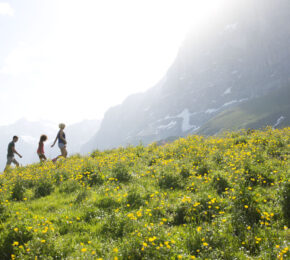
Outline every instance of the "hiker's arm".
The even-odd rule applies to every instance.
[[[12,149],[13,153],[17,154],[21,159],[23,157],[16,151],[14,147],[12,147]]]
[[[54,146],[56,142],[58,137],[56,136],[55,140],[53,144],[50,146],[53,147]]]

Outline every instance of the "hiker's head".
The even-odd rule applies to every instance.
[[[18,141],[18,136],[13,136],[13,141],[16,142]]]
[[[65,124],[64,123],[60,123],[59,126],[60,129],[64,129],[65,128]]]
[[[41,135],[40,140],[40,142],[43,142],[47,140],[47,136],[45,135]]]

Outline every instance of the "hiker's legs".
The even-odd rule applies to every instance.
[[[66,146],[65,146],[61,148],[60,147],[61,153],[61,157],[62,155],[65,159],[67,157],[67,153]]]
[[[4,171],[4,172],[8,170],[10,166],[10,164],[6,164]]]
[[[17,166],[15,167],[19,167],[19,164],[17,160],[13,158],[12,162]]]
[[[58,156],[51,161],[55,162],[61,157],[67,158],[65,157],[67,157],[67,153],[66,146],[64,145],[59,145],[59,147],[61,151],[61,155]]]
[[[11,156],[7,157],[7,161],[6,166],[4,170],[4,172],[10,167],[11,163],[14,163],[18,168],[19,164],[15,159],[14,157],[9,157]]]
[[[43,154],[38,154],[39,156],[40,162],[45,161],[47,160],[46,156]]]

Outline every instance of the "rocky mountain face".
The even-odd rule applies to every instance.
[[[56,136],[58,131],[58,126],[46,121],[38,121],[32,122],[25,119],[21,119],[12,124],[4,126],[0,126],[0,173],[4,168],[6,163],[7,147],[13,136],[16,135],[20,138],[16,145],[16,150],[24,157],[18,160],[17,155],[16,158],[22,165],[33,163],[39,161],[36,151],[37,151],[39,139],[42,134],[46,134],[48,138],[47,142],[45,142],[45,153],[48,158],[53,158],[60,154],[57,144],[54,148],[50,147]],[[68,147],[67,147],[69,155],[77,153],[80,153],[81,146],[89,140],[94,135],[100,124],[100,120],[85,120],[76,124],[68,125],[65,130],[68,143]]]
[[[201,28],[193,28],[180,50],[175,61],[162,80],[155,86],[146,92],[130,96],[120,105],[112,108],[107,111],[96,135],[83,148],[86,152],[95,149],[106,149],[124,145],[141,143],[146,144],[173,136],[182,136],[196,132],[212,119],[227,110],[273,92],[282,87],[289,93],[290,89],[290,0],[237,0],[228,2],[227,7]]]

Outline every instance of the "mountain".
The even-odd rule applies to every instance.
[[[274,93],[285,86],[286,95],[290,93],[290,0],[239,0],[227,2],[227,6],[201,28],[194,28],[185,40],[173,64],[160,82],[146,92],[130,96],[120,105],[109,109],[105,115],[98,133],[82,148],[87,151],[94,149],[106,149],[124,145],[142,143],[146,144],[173,136],[184,136],[198,131],[205,128],[207,123],[214,129],[215,118],[222,113],[230,113],[232,108],[245,104],[254,104],[256,99],[267,100],[268,111],[270,111],[272,103],[279,104],[279,97]],[[250,126],[259,127],[266,122],[276,122],[278,118],[266,121],[260,116],[256,115],[256,119],[246,126],[240,123],[236,127]],[[253,106],[253,110],[244,109],[245,113],[251,114],[255,110]],[[289,122],[289,113],[285,113],[288,119],[284,122]],[[276,101],[271,103],[272,94]]]
[[[202,126],[197,132],[197,134],[208,135],[214,135],[225,130],[249,129],[250,128],[254,129],[261,128],[268,126],[272,126],[275,128],[282,128],[290,125],[290,93],[289,88],[284,87],[271,92],[264,96],[254,98],[241,104],[226,110],[220,113]]]
[[[12,124],[4,126],[0,126],[0,152],[1,156],[0,161],[0,172],[4,168],[6,163],[7,147],[13,136],[15,135],[19,136],[19,140],[16,144],[16,150],[24,157],[18,160],[17,155],[16,158],[22,165],[25,165],[39,161],[36,151],[38,146],[39,139],[42,134],[46,134],[48,136],[48,140],[45,144],[45,153],[48,158],[53,158],[59,154],[59,150],[56,145],[54,148],[50,148],[50,146],[54,140],[58,131],[58,126],[46,121],[38,121],[32,122],[25,119],[21,119]],[[67,136],[69,154],[80,153],[81,146],[91,138],[100,124],[100,120],[84,120],[84,121],[74,124],[66,126],[65,132]]]

